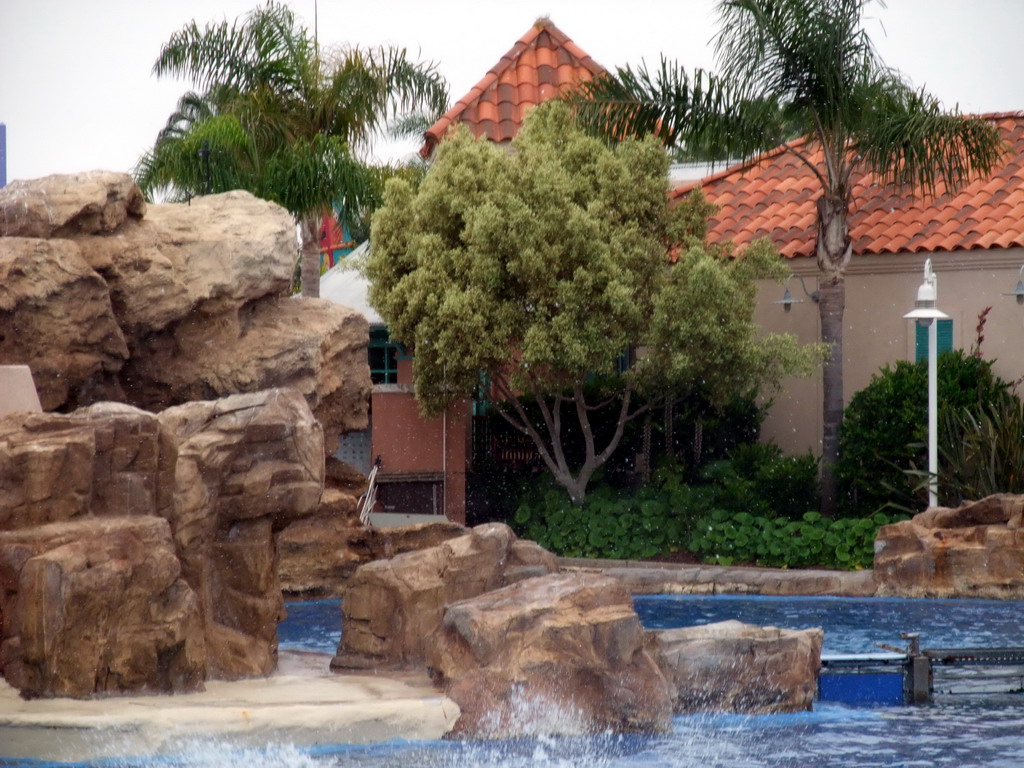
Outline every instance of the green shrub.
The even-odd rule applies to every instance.
[[[733,449],[729,459],[711,463],[706,469],[701,484],[687,484],[680,464],[666,460],[654,474],[651,483],[632,494],[603,483],[590,492],[582,508],[573,506],[564,492],[549,480],[525,494],[514,513],[513,525],[517,532],[561,556],[625,559],[645,559],[688,547],[696,529],[694,522],[707,516],[710,510],[725,510],[757,518],[793,517],[797,519],[817,503],[817,462],[811,457],[784,457],[777,446],[745,446]]]
[[[841,507],[844,515],[864,517],[890,504],[910,508],[921,505],[926,495],[919,478],[908,475],[907,471],[927,465],[925,442],[927,438],[927,366],[924,361],[916,363],[900,361],[892,367],[887,366],[872,377],[867,387],[855,394],[845,411],[841,431],[841,458],[836,467],[841,486]],[[1006,392],[1008,384],[991,372],[992,363],[957,350],[941,354],[937,360],[939,416],[966,408],[976,409],[983,403],[994,401]]]
[[[941,450],[940,465],[940,495],[946,505],[956,505],[965,500],[982,498],[995,493],[1024,493],[1024,403],[1013,394],[1008,393],[976,409],[964,408],[945,412],[939,426]],[[926,482],[926,473],[913,473]]]
[[[563,490],[549,484],[528,493],[519,506],[513,519],[513,526],[520,535],[535,541],[556,554],[572,557],[627,559],[644,559],[681,548],[690,534],[692,522],[687,517],[689,488],[679,482],[660,487],[646,486],[633,495],[626,495],[605,484],[589,493],[584,504],[578,507],[572,504]]]
[[[776,517],[755,516],[747,512],[728,512],[717,508],[704,518],[697,520],[688,547],[692,552],[700,554],[707,562],[730,565],[738,562],[777,567],[821,567],[849,570],[871,567],[874,553],[874,541],[879,527],[899,519],[906,519],[906,515],[892,516],[882,513],[866,518],[847,518],[831,520],[824,518],[817,511],[808,511],[798,520]]]
[[[798,518],[805,512],[820,507],[820,495],[818,477],[818,460],[809,453],[799,456],[784,456],[778,445],[753,443],[738,446],[730,451],[727,459],[710,465],[704,472],[704,477],[721,490],[714,497],[713,506],[729,510],[754,512],[772,517],[779,516]]]

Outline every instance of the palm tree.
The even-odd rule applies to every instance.
[[[846,269],[850,259],[851,174],[860,168],[876,172],[884,181],[933,194],[940,182],[951,190],[975,173],[988,173],[1005,150],[997,130],[983,119],[944,111],[934,97],[911,86],[881,61],[861,23],[868,0],[722,0],[719,6],[721,28],[714,45],[719,74],[696,71],[691,77],[676,64],[662,59],[659,70],[625,67],[583,86],[573,99],[581,120],[594,130],[615,137],[655,133],[668,145],[718,157],[746,157],[780,146],[804,162],[820,183],[815,251],[820,274],[820,311],[822,339],[829,346],[823,376],[822,512],[833,516],[838,501],[834,467],[839,455],[839,430],[843,409],[842,340]]]
[[[335,207],[351,222],[361,216],[377,199],[381,172],[362,163],[353,151],[367,148],[372,139],[386,129],[388,122],[416,109],[438,117],[447,108],[447,85],[433,65],[411,62],[404,49],[352,47],[325,55],[288,7],[272,1],[230,24],[226,21],[200,29],[194,21],[172,35],[163,47],[152,71],[158,76],[188,77],[200,91],[186,93],[136,170],[137,181],[149,198],[160,191],[172,199],[242,188],[283,205],[295,218],[302,236],[302,295],[319,295],[318,229],[321,215]]]

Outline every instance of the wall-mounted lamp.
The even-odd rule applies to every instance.
[[[1005,292],[1001,295],[1012,296],[1016,297],[1017,304],[1024,304],[1024,266],[1022,266],[1019,273],[1019,279],[1014,291],[1007,293]]]
[[[794,298],[788,286],[791,279],[795,276],[800,282],[803,290],[806,296],[816,303],[820,300],[820,292],[816,290],[812,292],[808,292],[803,276],[792,273],[786,277],[784,293],[782,299],[774,302],[783,306],[784,311],[788,312],[794,303],[803,303],[804,300]]]

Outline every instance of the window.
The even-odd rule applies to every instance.
[[[403,349],[401,345],[390,341],[389,333],[386,328],[378,328],[370,330],[370,339],[368,349],[368,360],[373,384],[397,384],[397,357],[403,353]]]
[[[953,350],[953,322],[950,318],[946,320],[938,320],[937,335],[937,348],[939,353]],[[928,357],[928,327],[919,323],[916,326],[915,351],[915,361],[926,361]]]

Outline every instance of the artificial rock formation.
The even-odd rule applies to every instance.
[[[964,597],[1024,599],[1024,495],[997,494],[953,508],[931,508],[909,520],[885,526],[879,530],[875,545],[874,573],[880,595],[935,598]]]
[[[16,619],[17,611],[27,611],[39,589],[48,588],[45,616],[48,649],[61,648],[62,664],[82,666],[82,679],[96,679],[95,691],[175,688],[176,683],[164,681],[170,651],[160,650],[160,673],[143,683],[135,673],[118,673],[117,682],[106,682],[105,659],[152,657],[150,635],[192,637],[192,614],[169,609],[171,592],[195,613],[201,643],[189,645],[188,658],[198,656],[203,675],[230,678],[270,673],[276,666],[276,623],[285,613],[276,571],[274,533],[317,507],[323,482],[323,437],[303,395],[292,390],[270,390],[179,406],[154,415],[123,404],[101,403],[68,415],[19,413],[0,418],[0,532],[0,540],[17,545],[4,562],[1,643],[11,641],[18,626],[44,619]],[[12,684],[43,685],[29,693],[84,695],[80,680],[64,686],[60,674],[20,673],[17,665],[2,670]],[[133,608],[122,606],[124,587],[136,601],[135,579],[149,604],[154,628],[112,633],[122,609],[134,617]],[[104,537],[115,525],[159,526],[167,541],[136,546],[137,537],[108,553]],[[60,573],[85,573],[54,583],[53,569],[46,570],[47,585],[37,585],[41,571],[22,572],[37,552],[63,558]],[[74,652],[76,635],[93,638],[107,650]],[[45,531],[44,543],[30,551],[21,541],[34,541],[38,531]],[[95,563],[111,563],[109,578]],[[157,561],[145,561],[149,549]]]
[[[328,454],[334,451],[337,434],[365,428],[370,380],[366,362],[367,324],[359,313],[328,302],[289,298],[291,278],[297,255],[294,222],[284,209],[240,191],[197,198],[189,204],[147,205],[128,175],[99,172],[13,183],[0,190],[0,364],[26,364],[32,368],[44,410],[69,410],[103,400],[120,401],[153,411],[190,401],[284,386],[299,389],[326,430]]]
[[[707,625],[649,632],[651,648],[673,690],[675,713],[726,712],[757,714],[796,712],[810,710],[817,688],[823,633],[821,629],[792,630],[746,625],[734,620]]]
[[[78,247],[70,240],[49,240],[9,237],[0,239],[0,364],[24,364],[31,368],[43,409],[50,410],[77,400],[80,393],[103,387],[108,388],[128,358],[128,346],[117,322],[106,283],[84,260]]]
[[[348,582],[359,566],[374,561],[438,546],[447,540],[467,534],[467,529],[460,524],[449,522],[425,523],[417,525],[389,528],[367,527],[359,524],[355,498],[334,489],[326,489],[316,516],[296,520],[278,534],[279,576],[284,593],[306,597],[341,597]]]
[[[554,557],[533,542],[518,540],[509,528],[502,524],[493,523],[475,527],[466,535],[451,539],[438,546],[398,555],[388,560],[376,561],[360,566],[349,581],[342,598],[342,639],[332,667],[336,669],[381,667],[416,668],[424,663],[431,635],[440,624],[445,606],[457,601],[484,594],[523,579],[558,571]]]
[[[173,476],[173,447],[160,429],[156,415],[118,403],[102,403],[68,414],[18,412],[0,420],[0,530],[21,530],[49,523],[69,521],[76,518],[145,515],[168,517]]]
[[[145,691],[170,693],[201,689],[206,673],[204,637],[196,596],[181,577],[181,569],[166,521],[155,517],[84,519],[0,533],[0,672],[24,696],[75,696]]]
[[[321,427],[312,416],[304,399],[293,390],[271,390],[264,392],[190,403],[163,411],[157,418],[176,448],[173,487],[173,505],[169,517],[184,577],[197,594],[207,634],[208,666],[212,675],[229,678],[270,673],[276,666],[276,624],[285,614],[276,568],[273,533],[291,520],[316,510],[323,482],[323,441]]]
[[[145,214],[146,207],[142,194],[128,174],[103,171],[93,171],[72,175],[55,175],[35,180],[14,180],[3,188],[0,198],[0,237],[62,238],[78,234],[89,234],[114,231],[130,217],[138,218]]]
[[[668,727],[672,709],[672,690],[645,644],[645,635],[628,594],[614,579],[590,574],[561,574],[528,579],[496,591],[451,604],[444,610],[443,623],[428,645],[427,663],[436,684],[459,705],[461,713],[452,733],[470,738],[513,738],[545,731],[585,733],[661,731]]]

